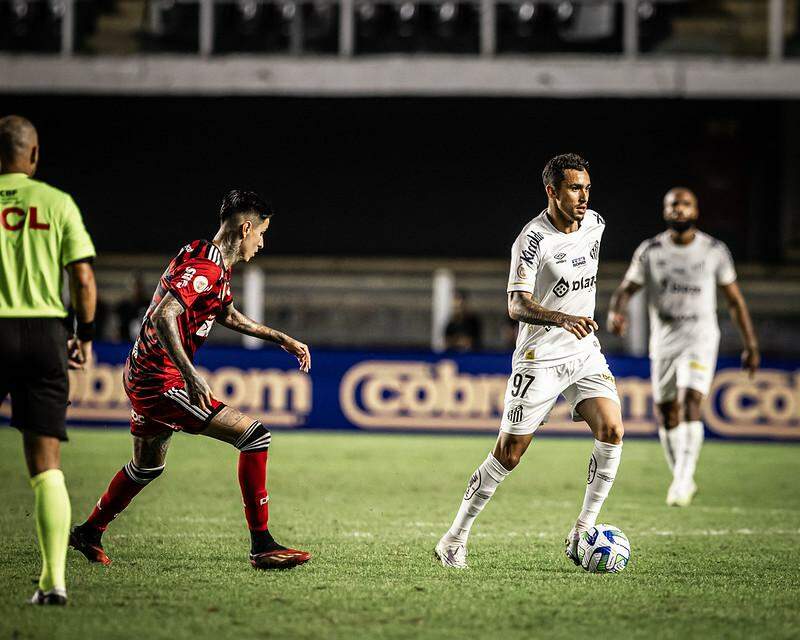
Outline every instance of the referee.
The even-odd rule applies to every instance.
[[[82,369],[90,364],[96,302],[96,287],[91,263],[96,251],[76,205],[70,196],[42,182],[32,180],[40,156],[36,128],[26,119],[14,115],[0,118],[0,363],[0,404],[10,394],[12,411],[11,424],[22,432],[24,451],[35,499],[34,513],[42,560],[42,569],[38,588],[30,601],[35,605],[66,605],[65,563],[70,521],[70,504],[60,463],[60,442],[67,440],[65,422],[68,399],[67,368]],[[61,299],[64,267],[69,275],[70,297],[77,316],[77,336],[72,337],[64,324],[67,314]]]

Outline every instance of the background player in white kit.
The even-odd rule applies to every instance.
[[[757,342],[747,308],[738,286],[733,261],[725,244],[696,229],[698,210],[696,197],[689,189],[677,187],[670,190],[664,197],[664,219],[670,229],[645,241],[638,247],[623,281],[612,297],[608,320],[608,330],[622,336],[627,328],[626,308],[631,296],[644,287],[647,293],[649,307],[651,376],[653,396],[660,422],[659,434],[673,478],[667,496],[667,504],[674,506],[688,506],[696,492],[694,474],[703,440],[704,430],[701,420],[701,406],[704,396],[708,394],[715,370],[720,333],[717,321],[716,289],[719,285],[726,296],[733,319],[740,331],[744,344],[741,364],[753,375],[760,361]]]
[[[495,448],[472,475],[454,522],[435,547],[435,554],[444,566],[466,568],[466,541],[475,519],[505,477],[516,467],[532,440],[534,432],[546,419],[562,392],[572,408],[573,419],[588,422],[595,439],[582,509],[566,540],[566,555],[577,564],[577,542],[579,533],[593,526],[613,483],[621,459],[623,429],[619,400],[612,376],[593,331],[599,328],[593,319],[599,251],[605,223],[601,216],[587,207],[591,185],[586,161],[574,153],[552,157],[543,170],[543,180],[548,200],[548,208],[525,226],[512,247],[510,275],[507,289],[509,316],[520,322],[511,376],[506,390],[504,414]]]

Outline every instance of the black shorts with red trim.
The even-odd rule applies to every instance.
[[[192,403],[181,379],[159,393],[137,394],[126,385],[126,392],[131,403],[130,431],[134,435],[144,437],[157,435],[169,430],[197,434],[204,431],[213,418],[227,405],[212,398],[212,410],[206,410]]]

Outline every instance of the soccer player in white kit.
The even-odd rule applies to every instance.
[[[753,375],[760,362],[758,345],[746,305],[736,281],[736,273],[731,255],[724,243],[696,229],[698,210],[696,196],[688,189],[676,186],[665,195],[663,217],[670,229],[639,244],[623,281],[612,296],[607,329],[622,336],[627,328],[626,308],[631,297],[643,287],[647,293],[650,327],[649,349],[653,395],[659,419],[659,435],[673,478],[665,501],[672,506],[688,506],[697,490],[694,474],[704,435],[701,413],[702,399],[708,394],[715,370],[720,333],[717,321],[716,288],[722,288],[744,343],[741,365]]]
[[[467,538],[475,519],[508,474],[518,465],[537,428],[547,421],[550,412],[561,393],[571,405],[573,420],[586,421],[595,437],[582,509],[565,542],[567,556],[577,564],[577,543],[580,533],[592,527],[615,479],[622,449],[623,425],[615,383],[594,333],[599,328],[592,318],[595,306],[596,282],[600,245],[605,223],[601,216],[587,207],[591,187],[587,162],[575,153],[552,157],[542,173],[548,201],[547,208],[525,226],[512,247],[510,273],[507,290],[509,316],[520,324],[505,400],[504,413],[495,447],[471,477],[453,524],[436,545],[435,555],[445,567],[466,568]]]

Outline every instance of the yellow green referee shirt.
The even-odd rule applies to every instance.
[[[86,230],[78,207],[69,195],[42,182],[34,180],[21,173],[0,174],[0,317],[67,317],[61,297],[65,265],[77,260],[94,257],[95,251],[91,238]]]

